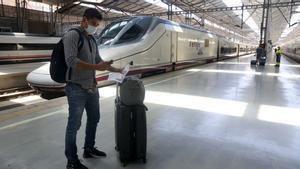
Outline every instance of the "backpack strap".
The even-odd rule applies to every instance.
[[[83,36],[81,31],[77,28],[72,28],[68,31],[72,31],[72,30],[76,31],[79,35],[78,47],[78,51],[80,51],[82,49],[84,42]]]
[[[97,42],[94,36],[92,34],[91,36],[92,41],[93,40],[97,47]]]
[[[90,35],[88,36],[90,40],[91,38],[92,40],[94,43],[94,44],[96,47],[97,49],[97,42],[93,35]],[[91,53],[92,51],[92,49],[90,41],[89,42],[89,46]]]

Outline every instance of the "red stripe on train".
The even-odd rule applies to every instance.
[[[166,72],[172,71],[173,65],[171,64],[166,64],[168,65],[163,65],[154,67],[146,68],[142,68],[129,71],[128,75],[134,75],[146,73],[159,70],[166,70]],[[188,61],[190,62],[184,62],[176,64],[175,65],[175,69],[182,69],[196,64],[199,62]],[[108,79],[108,75],[102,75],[104,76],[100,76],[96,77],[96,81],[103,81]]]

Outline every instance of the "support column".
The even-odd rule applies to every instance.
[[[271,20],[272,16],[271,15],[270,0],[264,0],[263,9],[262,18],[260,34],[260,43],[264,43],[265,44],[265,48],[267,53],[267,57],[272,55],[272,43],[270,38],[271,30]]]
[[[22,3],[22,7],[21,5],[22,9],[22,11],[20,7],[21,24],[20,23],[21,26],[21,32],[25,31],[24,30],[25,21],[26,17],[26,9],[27,3],[26,5],[26,0],[23,0]]]
[[[56,8],[56,10],[53,14],[53,16],[54,22],[53,20],[54,24],[53,22],[53,28],[54,30],[53,35],[58,35],[56,34],[60,32],[58,28],[58,23],[57,25],[58,21],[58,18],[57,20],[58,16],[58,9],[59,3]]]
[[[293,12],[293,6],[291,6],[290,9],[289,24],[288,22],[289,26],[290,28],[291,26],[291,20]],[[294,1],[295,0],[291,0],[292,4]]]
[[[5,16],[4,7],[3,0],[1,0],[2,13],[3,18]]]
[[[267,20],[266,35],[265,41],[266,47],[267,57],[271,57],[272,55],[272,43],[273,43],[271,39],[272,23],[272,8],[268,8],[268,16]]]
[[[201,24],[204,29],[205,26],[205,12],[202,12],[201,19]],[[206,0],[203,0],[203,8],[207,7],[206,6]]]
[[[242,4],[242,8],[241,21],[241,29],[243,29],[244,19],[244,4]]]
[[[19,0],[15,0],[16,6],[16,16],[17,26],[17,30],[19,33],[21,29],[20,22],[20,4]]]
[[[53,35],[55,31],[53,30],[55,30],[54,23],[54,18],[53,9],[53,5],[50,5],[50,30],[49,31],[50,35]]]
[[[185,13],[185,22],[187,25],[191,25],[192,15],[189,11],[186,15]]]
[[[173,8],[172,2],[170,3],[168,3],[168,20],[172,20],[173,13],[173,9],[172,6]]]

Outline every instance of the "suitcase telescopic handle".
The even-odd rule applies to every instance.
[[[116,97],[118,100],[119,96],[119,89],[120,91],[119,87],[120,83],[118,82],[116,82]]]

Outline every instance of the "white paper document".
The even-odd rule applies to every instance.
[[[115,82],[122,83],[124,79],[129,71],[130,66],[129,64],[125,66],[122,72],[123,73],[119,73],[113,72],[109,73],[108,80],[117,81]]]

